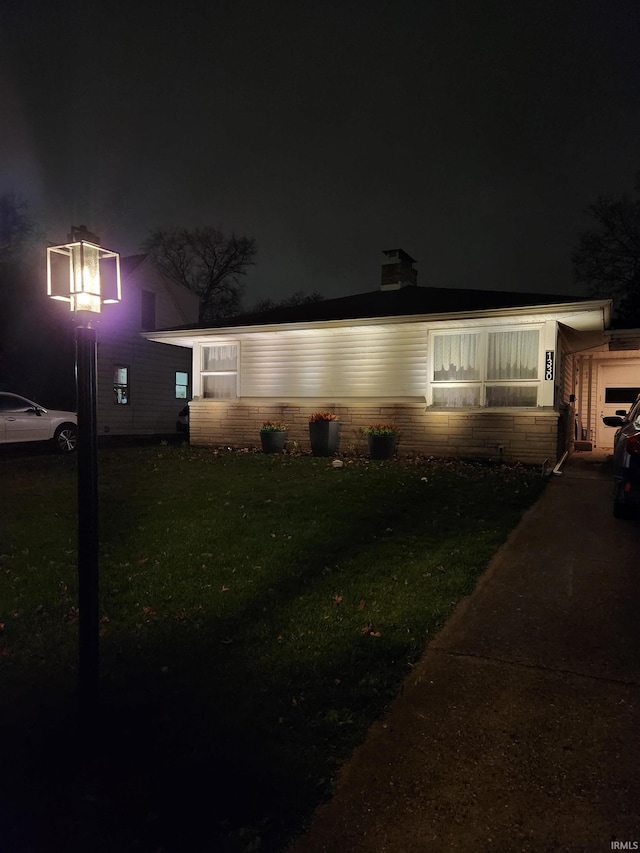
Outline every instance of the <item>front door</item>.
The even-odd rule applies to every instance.
[[[605,426],[602,422],[602,417],[613,415],[620,410],[628,411],[640,391],[640,361],[624,362],[600,363],[598,378],[598,404],[596,424],[596,446],[600,449],[609,449],[613,447],[615,428]]]

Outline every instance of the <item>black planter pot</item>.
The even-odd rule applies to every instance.
[[[314,456],[330,456],[336,454],[339,448],[340,432],[340,423],[337,421],[315,421],[309,423],[309,433],[312,452]]]
[[[265,453],[281,453],[284,449],[287,437],[286,431],[278,430],[271,430],[267,431],[261,431],[260,434],[262,450]]]
[[[389,459],[395,454],[396,442],[396,435],[367,435],[370,459]]]

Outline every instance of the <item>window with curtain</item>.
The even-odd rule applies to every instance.
[[[453,387],[449,386],[439,387],[437,386],[433,388],[432,397],[432,405],[440,407],[449,407],[453,408],[472,407],[480,406],[480,385],[476,386],[465,386]]]
[[[479,334],[465,334],[440,335],[435,338],[434,347],[434,381],[453,381],[480,380],[480,372],[478,358],[478,350]]]
[[[490,332],[488,336],[487,380],[517,380],[538,379],[538,345],[539,333],[537,329],[533,330],[528,329],[500,332]]]
[[[434,335],[431,401],[433,406],[457,408],[485,406],[494,408],[507,407],[536,407],[538,399],[539,377],[539,329],[524,328],[501,331],[452,332]]]
[[[220,399],[231,399],[237,397],[238,365],[238,343],[202,347],[202,365],[201,370],[202,394],[203,398]]]

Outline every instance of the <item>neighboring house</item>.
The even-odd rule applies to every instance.
[[[121,258],[122,302],[105,306],[100,316],[97,335],[98,339],[97,415],[98,435],[135,435],[175,433],[178,412],[192,396],[191,369],[191,351],[182,347],[168,346],[143,338],[140,331],[151,332],[158,328],[195,322],[198,316],[198,296],[185,288],[174,283],[160,273],[146,254]]]
[[[289,427],[289,441],[308,449],[308,414],[318,410],[334,410],[342,421],[341,450],[366,446],[361,427],[378,422],[394,422],[400,429],[399,451],[444,456],[484,457],[544,465],[554,463],[576,438],[575,397],[577,390],[576,371],[582,352],[595,346],[607,348],[611,301],[541,294],[418,287],[415,261],[402,250],[385,251],[379,291],[244,316],[204,327],[196,324],[144,334],[150,340],[193,349],[193,399],[190,405],[190,442],[199,445],[253,446],[259,443],[259,427],[265,419],[283,420]]]

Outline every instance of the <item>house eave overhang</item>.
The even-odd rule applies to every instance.
[[[615,329],[605,331],[604,338],[610,350],[614,351],[631,350],[640,350],[640,329],[636,328],[634,329]]]
[[[529,316],[533,320],[551,315],[568,326],[572,326],[572,319],[576,319],[576,329],[605,331],[610,322],[611,300],[594,300],[540,305],[429,314],[416,314],[395,316],[350,318],[335,320],[267,324],[235,325],[220,327],[160,330],[140,333],[146,339],[163,343],[192,348],[197,343],[205,342],[213,337],[222,338],[238,338],[251,335],[286,331],[319,330],[329,330],[354,327],[383,326],[423,323],[433,324],[450,322],[454,323],[477,320],[499,319],[503,320],[512,318],[517,321]]]

